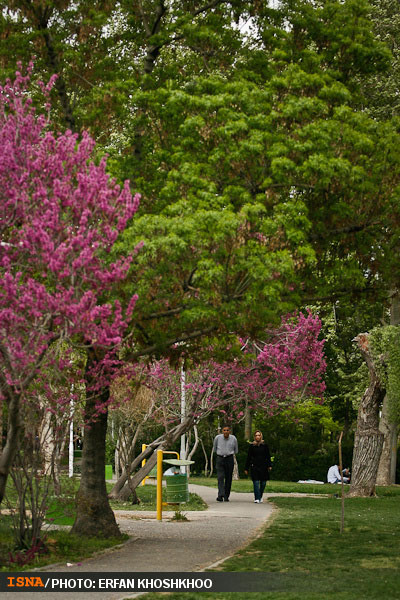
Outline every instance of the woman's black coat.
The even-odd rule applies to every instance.
[[[245,470],[250,471],[252,479],[264,481],[269,480],[269,469],[272,465],[271,461],[270,452],[268,446],[265,442],[260,443],[259,445],[252,443],[249,447],[246,461]]]

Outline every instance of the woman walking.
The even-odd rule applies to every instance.
[[[253,487],[254,491],[255,503],[262,503],[262,498],[266,483],[269,478],[269,472],[272,468],[270,453],[268,446],[263,439],[262,432],[257,429],[254,433],[254,440],[249,446],[247,458],[245,466],[245,473],[247,476],[249,469],[253,482]]]

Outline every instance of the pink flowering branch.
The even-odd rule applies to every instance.
[[[132,316],[137,297],[133,294],[125,310],[118,301],[104,301],[116,285],[125,279],[131,266],[134,253],[114,261],[110,261],[110,253],[118,237],[138,209],[139,195],[132,196],[127,182],[121,187],[106,172],[106,160],[93,163],[94,142],[85,131],[81,138],[69,131],[55,134],[50,128],[48,95],[55,78],[46,85],[42,84],[47,114],[37,114],[29,93],[31,64],[25,77],[17,71],[15,81],[7,81],[0,90],[0,400],[9,403],[9,413],[15,420],[7,426],[11,436],[18,432],[20,407],[32,382],[46,369],[63,367],[51,350],[56,340],[79,340],[81,344],[95,348],[101,364],[102,385],[109,383],[117,353]],[[0,472],[6,476],[15,450],[0,455]],[[0,502],[4,488],[4,476],[0,482]]]
[[[222,364],[211,360],[203,363],[187,372],[185,389],[187,401],[187,414],[192,414],[197,421],[212,412],[220,412],[226,418],[242,419],[247,408],[272,414],[281,408],[307,397],[315,398],[321,401],[325,387],[323,379],[326,367],[323,350],[324,341],[319,339],[321,327],[321,321],[309,311],[305,316],[302,312],[282,318],[281,327],[268,332],[268,341],[255,345],[259,348],[255,354],[249,354],[249,348],[254,348],[254,343],[242,340],[244,351],[242,357]],[[164,425],[177,422],[180,417],[180,374],[170,367],[168,361],[162,360],[151,365],[145,382],[154,392],[163,408]]]

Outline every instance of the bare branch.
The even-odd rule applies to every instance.
[[[183,39],[185,35],[179,34],[155,45],[148,45],[147,52],[144,63],[144,69],[146,73],[151,73],[154,67],[155,62],[162,48]],[[160,29],[160,25],[162,18],[167,11],[167,9],[161,0],[156,11],[156,17],[152,27],[151,32],[147,22],[147,27],[144,19],[144,24],[146,32],[148,38],[156,34]],[[228,3],[229,0],[215,0],[198,9],[192,12],[193,18],[205,12],[222,4]],[[142,17],[143,19],[143,14],[141,11]]]
[[[206,335],[217,329],[217,327],[213,326],[207,328],[203,330],[197,330],[192,332],[188,334],[184,334],[175,338],[170,339],[165,342],[163,346],[169,347],[180,342],[183,342],[198,338]],[[127,353],[124,358],[127,360],[135,360],[142,356],[146,356],[150,355],[154,353],[158,350],[159,346],[155,344],[139,351]]]
[[[139,0],[138,4],[140,15],[142,19],[144,27],[147,37],[150,37],[151,35],[151,31],[145,14],[143,8],[141,0],[140,2]]]
[[[167,317],[172,316],[181,312],[185,309],[185,306],[181,306],[174,309],[172,309],[165,311],[161,311],[157,313],[152,313],[149,315],[143,318],[144,321],[153,319],[161,317]]]
[[[351,225],[341,228],[329,230],[326,231],[325,235],[319,234],[311,234],[310,237],[311,240],[331,239],[332,236],[345,234],[348,233],[357,233],[368,229],[377,225],[379,225],[379,221],[372,222],[366,222],[362,224],[358,225]]]
[[[160,2],[156,10],[156,18],[153,24],[152,30],[151,31],[151,35],[155,34],[159,31],[162,18],[167,11],[167,10],[164,4],[163,0],[160,0]]]
[[[196,16],[212,8],[215,8],[219,5],[224,4],[229,2],[229,0],[213,0],[215,1],[211,2],[196,10],[191,13],[195,16]]]
[[[21,389],[26,389],[36,376],[37,374],[37,370],[40,366],[44,359],[44,358],[48,351],[48,348],[52,342],[54,342],[59,336],[54,335],[50,342],[48,347],[47,345],[42,351],[35,362],[34,366],[32,366],[30,374],[24,379],[21,385]]]

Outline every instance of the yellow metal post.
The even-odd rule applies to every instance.
[[[157,520],[162,521],[162,482],[163,474],[162,470],[163,452],[162,450],[157,450],[157,497],[156,495],[157,501]]]
[[[144,477],[141,484],[143,486],[145,485],[147,477]],[[142,452],[146,449],[147,445],[146,444],[142,444]],[[143,459],[142,462],[142,468],[145,465],[146,461],[146,459]]]
[[[180,457],[179,453],[175,451],[165,451],[164,449],[163,453],[166,454],[175,454],[177,457],[178,460]]]

